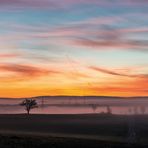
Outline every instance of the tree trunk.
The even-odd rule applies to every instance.
[[[29,115],[30,114],[30,110],[28,109],[27,111],[27,115]]]

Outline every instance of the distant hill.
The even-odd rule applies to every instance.
[[[10,98],[12,97],[8,98],[10,97],[4,98],[6,97],[0,97],[0,99],[6,99],[4,100],[11,99],[15,99],[13,100],[17,99],[15,100],[28,98],[37,99],[43,99],[41,98],[48,99],[66,99],[64,98],[73,99],[85,99],[83,98],[90,99],[134,99],[132,100],[137,99],[148,99],[148,96],[140,96],[128,97],[124,97],[110,96],[34,96],[36,97],[31,97],[17,98]]]

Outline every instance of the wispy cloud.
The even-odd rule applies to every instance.
[[[110,1],[110,0],[78,0],[41,0],[43,1],[39,0],[0,0],[0,6],[4,6],[9,8],[9,9],[13,8],[17,9],[28,8],[32,8],[49,9],[54,9],[67,8],[76,5],[80,5],[91,4],[99,6],[118,6],[133,6],[144,5],[148,3],[146,0],[123,0],[125,1],[114,0]]]
[[[148,74],[134,74],[122,73],[116,70],[117,71],[113,70],[112,70],[104,68],[93,66],[89,66],[90,69],[93,70],[103,73],[116,76],[128,77],[133,78],[148,78]]]
[[[0,58],[16,58],[20,56],[20,54],[14,53],[3,53],[5,54],[0,54]]]
[[[53,9],[59,7],[58,4],[59,3],[57,3],[52,0],[41,0],[43,1],[37,0],[10,0],[12,1],[8,0],[0,0],[0,5],[3,6],[4,6],[10,9],[11,11],[11,8],[17,8],[21,9],[26,8],[51,8]]]
[[[82,46],[95,48],[99,50],[102,50],[103,47],[103,51],[105,49],[114,49],[119,50],[117,49],[122,50],[120,49],[125,50],[123,49],[131,50],[144,51],[148,51],[147,49],[148,45],[147,41],[145,40],[146,41],[142,40],[144,41],[136,40],[131,41],[129,40],[126,41],[122,40],[107,40],[101,41],[88,39],[82,38],[84,39],[80,38],[82,39],[77,39],[74,41],[72,42],[76,45],[80,45]]]
[[[58,71],[51,69],[46,69],[33,66],[29,65],[13,64],[0,64],[0,72],[3,73],[4,73],[4,76],[2,78],[10,79],[14,80],[12,79],[17,80],[17,79],[19,80],[32,79],[43,76],[51,75],[59,73]],[[10,72],[10,74],[8,75],[5,75],[5,71],[6,72]],[[11,74],[12,74],[14,75],[9,75]]]
[[[106,84],[104,83],[100,83],[100,81],[95,81],[97,82],[90,85],[85,86],[84,90],[85,88],[88,91],[90,91],[90,93],[99,95],[102,94],[114,96],[145,96],[147,95],[148,87],[148,78],[147,76],[141,77],[140,76],[134,77],[131,79],[130,79],[126,77],[122,76],[124,78],[116,79],[108,79]],[[109,73],[111,75],[113,74],[114,76],[114,73],[112,73],[107,71],[107,75]],[[115,76],[117,76],[119,74],[116,74],[115,72]],[[120,73],[119,75],[120,76]]]
[[[132,27],[123,28],[119,28],[111,27],[112,25],[120,23],[124,23],[130,20],[126,20],[126,19],[119,16],[117,17],[98,17],[85,20],[71,23],[69,23],[49,29],[47,29],[47,31],[40,32],[30,35],[31,36],[35,38],[50,39],[48,38],[56,39],[61,42],[64,42],[65,45],[70,44],[76,46],[82,46],[99,50],[111,49],[118,50],[131,50],[144,51],[148,51],[147,48],[148,46],[146,33],[148,32],[148,28],[146,27],[136,27],[130,28]],[[145,35],[145,40],[144,38]]]

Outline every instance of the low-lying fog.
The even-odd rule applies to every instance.
[[[31,113],[48,114],[73,114],[96,113],[121,114],[148,114],[148,98],[146,97],[127,98],[109,97],[66,97],[62,96],[64,97],[39,97],[35,98],[38,104],[38,108],[31,110]],[[22,101],[24,99],[17,99],[1,98],[0,101],[0,114],[6,114],[25,113],[24,107],[23,107],[19,105]]]

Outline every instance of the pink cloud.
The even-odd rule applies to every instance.
[[[5,74],[3,78],[2,76],[2,79],[7,80],[7,79],[9,80],[13,79],[11,80],[22,80],[31,79],[43,76],[56,74],[60,73],[56,70],[52,69],[46,69],[33,66],[28,65],[16,64],[0,64],[0,72],[7,72],[14,73],[14,76],[13,77],[9,76],[5,76]]]
[[[43,9],[58,10],[69,9],[69,11],[72,6],[83,5],[96,5],[99,7],[110,7],[108,8],[121,6],[136,7],[134,6],[139,7],[139,6],[148,4],[148,2],[145,0],[123,0],[125,1],[119,0],[84,0],[0,0],[0,7],[1,7],[0,11],[21,11],[29,8],[30,9]]]
[[[123,49],[132,50],[143,51],[147,51],[148,44],[147,41],[137,41],[139,40],[132,41],[128,40],[130,41],[126,40],[128,41],[124,40],[126,41],[122,40],[103,40],[103,41],[87,39],[83,38],[84,39],[80,38],[82,39],[76,39],[72,41],[70,41],[71,44],[79,46],[82,46],[94,48],[100,50],[102,50],[103,47],[103,51],[105,49],[117,49],[117,50],[121,49],[119,50]]]
[[[32,8],[50,8],[54,9],[59,8],[64,8],[70,6],[81,4],[92,4],[100,6],[110,6],[121,5],[132,6],[137,5],[137,6],[142,4],[143,5],[148,3],[146,0],[126,0],[122,1],[116,0],[109,1],[111,0],[0,0],[0,5],[3,6],[7,6],[17,8],[27,8],[25,7]]]
[[[0,54],[0,58],[15,58],[21,55],[19,54],[11,53],[8,53],[4,54]]]

